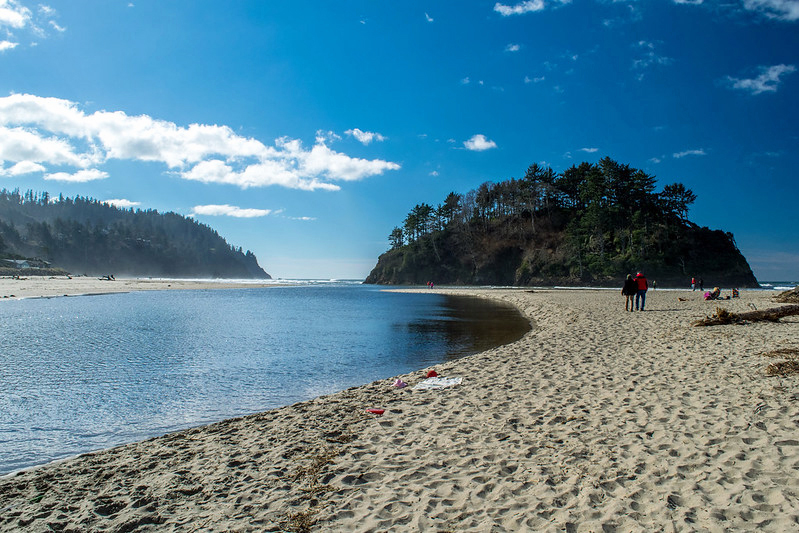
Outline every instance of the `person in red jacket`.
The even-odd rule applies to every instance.
[[[637,292],[635,298],[635,306],[636,310],[639,310],[639,300],[640,302],[640,310],[644,311],[646,297],[646,293],[648,289],[648,285],[647,280],[644,275],[640,272],[638,272],[635,278],[637,285]]]

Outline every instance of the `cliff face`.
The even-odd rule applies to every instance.
[[[659,287],[689,287],[691,278],[702,278],[706,287],[757,287],[758,283],[747,261],[737,248],[731,234],[687,224],[675,227],[660,228],[645,245],[633,252],[609,247],[601,254],[587,254],[579,250],[565,230],[551,225],[539,228],[536,233],[509,233],[507,226],[498,225],[481,232],[445,230],[383,253],[364,283],[395,285],[411,284],[418,285],[432,281],[437,284],[517,286],[620,286],[627,274],[642,272]]]

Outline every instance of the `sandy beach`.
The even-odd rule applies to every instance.
[[[129,278],[118,278],[113,280],[101,279],[96,277],[36,276],[24,276],[20,279],[9,277],[0,277],[0,299],[7,298],[27,298],[73,296],[152,290],[224,289],[229,288],[256,287],[273,286],[275,285],[256,281],[196,280]]]
[[[496,299],[514,304],[534,325],[532,331],[515,343],[434,367],[440,376],[464,378],[460,385],[439,390],[414,390],[429,369],[386,379],[294,405],[77,457],[0,479],[0,531],[498,531],[799,531],[799,376],[767,376],[765,368],[779,359],[764,354],[779,349],[799,349],[799,316],[742,325],[694,327],[690,324],[722,307],[734,312],[776,307],[770,292],[742,291],[740,299],[706,303],[698,291],[649,291],[646,312],[627,313],[618,290],[436,289],[440,292]],[[23,286],[2,280],[0,295],[24,295]],[[119,283],[95,281],[76,294]],[[403,389],[391,386],[397,377],[410,384]],[[385,409],[382,415],[368,414],[366,408]],[[54,293],[68,294],[65,284]]]

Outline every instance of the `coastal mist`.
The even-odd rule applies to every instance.
[[[529,330],[529,323],[513,308],[485,300],[429,294],[384,293],[377,287],[346,283],[308,284],[302,286],[246,289],[150,292],[5,301],[0,306],[0,474],[93,450],[131,442],[198,425],[279,407],[424,367],[514,341]]]

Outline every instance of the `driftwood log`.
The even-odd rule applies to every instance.
[[[740,313],[732,313],[723,308],[717,308],[716,314],[712,317],[707,317],[692,323],[693,326],[709,326],[759,321],[766,321],[777,322],[781,318],[786,316],[799,315],[799,305],[789,305],[776,308]]]

